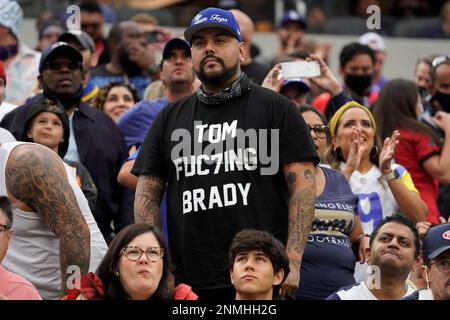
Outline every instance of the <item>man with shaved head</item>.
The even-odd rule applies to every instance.
[[[248,76],[250,80],[260,85],[263,81],[269,70],[269,68],[262,64],[255,61],[252,56],[251,52],[253,33],[254,35],[255,28],[254,24],[251,18],[245,13],[241,11],[236,9],[230,10],[237,21],[240,27],[243,44],[242,44],[244,51],[244,59],[241,65],[241,70]]]

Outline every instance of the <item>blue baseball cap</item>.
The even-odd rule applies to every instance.
[[[285,11],[280,22],[279,26],[283,26],[288,23],[290,22],[294,22],[297,23],[302,26],[303,29],[307,28],[306,27],[306,22],[304,16],[303,16],[296,11],[294,10]]]
[[[310,87],[303,81],[303,78],[292,78],[288,80],[286,80],[284,81],[282,86],[281,89],[286,86],[289,85],[295,85],[299,87],[302,92],[306,92],[305,93],[310,91]]]
[[[424,261],[435,258],[439,255],[445,251],[450,249],[450,223],[444,223],[446,224],[441,224],[433,227],[427,232],[424,238],[422,246],[423,252]]]
[[[197,32],[204,29],[209,28],[217,28],[222,29],[227,31],[237,38],[240,43],[242,40],[239,25],[231,12],[217,8],[210,7],[200,12],[192,19],[190,27],[187,28],[184,33],[184,37],[190,44],[193,35]]]
[[[43,51],[40,59],[39,66],[39,72],[42,73],[43,67],[46,62],[53,58],[57,55],[67,57],[73,60],[79,62],[82,66],[82,56],[80,52],[76,49],[68,44],[69,43],[59,41],[54,44]]]
[[[171,50],[176,47],[177,48],[181,48],[188,52],[189,56],[191,55],[190,46],[188,42],[183,39],[179,38],[171,38],[166,44],[163,50],[162,54],[163,60],[167,59]]]

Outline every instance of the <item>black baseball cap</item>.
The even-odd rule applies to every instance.
[[[80,52],[76,49],[65,42],[60,41],[55,43],[51,46],[43,51],[41,57],[39,64],[39,72],[42,73],[43,67],[46,62],[50,60],[56,56],[62,56],[70,58],[71,60],[79,62],[81,65],[82,61],[82,56]]]
[[[191,54],[190,47],[189,43],[183,39],[179,38],[171,38],[166,44],[163,50],[162,56],[164,61],[166,59],[167,59],[170,52],[174,47],[181,48],[183,49],[190,54]]]

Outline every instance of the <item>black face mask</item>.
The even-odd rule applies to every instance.
[[[0,59],[1,61],[5,61],[9,58],[14,56],[17,55],[18,51],[18,45],[9,45],[5,46],[0,46]]]
[[[357,94],[362,96],[365,92],[370,86],[372,82],[372,75],[358,75],[346,74],[345,77],[345,83],[347,87]]]
[[[433,98],[434,100],[438,101],[440,105],[446,112],[450,112],[450,94],[446,94],[439,91],[436,91],[436,93]]]

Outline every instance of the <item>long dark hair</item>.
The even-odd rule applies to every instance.
[[[375,122],[379,125],[378,136],[382,142],[387,137],[391,136],[394,130],[401,128],[407,129],[414,132],[419,132],[431,137],[437,145],[440,145],[439,139],[436,133],[433,132],[431,128],[421,122],[417,119],[416,106],[419,97],[417,87],[415,83],[411,81],[403,79],[394,79],[384,85],[375,104],[374,113]]]
[[[153,234],[157,240],[160,246],[164,250],[163,261],[163,269],[162,276],[156,291],[148,300],[171,300],[173,297],[173,277],[170,271],[171,266],[169,252],[166,244],[161,234],[156,228],[151,225],[142,223],[128,226],[119,232],[114,238],[110,245],[108,250],[99,266],[97,270],[97,274],[103,283],[105,292],[105,300],[125,300],[130,298],[128,294],[123,287],[116,273],[119,269],[119,262],[121,250],[131,242],[135,237],[149,232]]]

